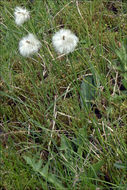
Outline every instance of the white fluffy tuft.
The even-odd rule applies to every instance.
[[[30,19],[30,15],[29,11],[25,8],[24,9],[20,7],[16,7],[15,10],[14,14],[15,18],[15,23],[20,26],[21,25],[26,21],[29,19]]]
[[[52,42],[54,47],[56,51],[57,52],[61,54],[67,54],[74,51],[75,47],[76,47],[79,40],[78,37],[69,30],[67,29],[60,29],[59,31],[55,33],[52,39]]]
[[[22,56],[28,57],[35,53],[37,53],[41,46],[41,44],[39,40],[32,34],[31,33],[27,35],[28,36],[23,37],[19,43],[19,51]]]

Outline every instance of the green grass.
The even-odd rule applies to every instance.
[[[29,1],[14,0],[14,1],[5,0],[0,2],[2,15],[1,20],[1,44],[0,83],[0,113],[1,171],[0,189],[5,190],[36,190],[62,189],[89,190],[104,190],[113,189],[122,190],[126,189],[126,158],[127,154],[126,149],[127,103],[126,88],[122,85],[123,73],[115,66],[120,64],[120,60],[116,53],[122,43],[127,35],[127,5],[126,1],[107,1],[101,0],[85,1],[77,1],[59,0],[55,1],[47,0],[42,1],[40,0],[31,2]],[[52,36],[60,27],[69,28],[79,37],[79,43],[76,51],[58,60],[52,44]],[[20,39],[27,34],[27,31],[34,33],[42,43],[42,47],[39,53],[42,56],[35,55],[31,58],[25,58],[20,55],[18,51],[18,44]],[[80,95],[80,86],[84,77],[91,74],[96,82],[96,95],[94,101],[90,107],[81,108]],[[15,6],[21,6],[25,6],[31,13],[31,19],[20,27],[15,25],[13,14]],[[44,77],[42,64],[46,64],[46,74]]]

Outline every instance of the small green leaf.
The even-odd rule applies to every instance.
[[[122,82],[123,86],[127,89],[127,80],[123,79]]]
[[[46,179],[47,181],[51,183],[57,188],[61,190],[65,190],[65,189],[62,184],[56,177],[54,174],[48,174],[47,178]],[[40,174],[41,174],[41,173],[40,172]]]
[[[34,158],[27,157],[29,156],[24,156],[24,158],[27,163],[28,164],[32,167],[34,171],[39,173],[45,180],[53,184],[56,188],[57,190],[57,188],[62,190],[65,189],[62,184],[56,177],[55,175],[48,172],[49,168],[49,162],[47,162],[47,163],[41,170],[42,162],[40,159],[38,162],[37,161],[36,163]]]
[[[115,51],[117,55],[120,62],[120,65],[118,66],[122,72],[127,72],[127,37],[126,40],[125,38],[121,44],[121,48],[116,50],[117,51]]]
[[[62,150],[67,151],[65,150],[70,149],[70,146],[68,140],[67,141],[66,137],[62,136],[61,139],[61,145],[60,150]]]
[[[95,97],[95,93],[96,91],[94,81],[93,76],[90,75],[90,76],[85,77],[83,81],[82,80],[81,88],[81,92],[80,99],[82,108],[85,106],[90,107],[91,104]]]
[[[49,163],[48,161],[47,164],[43,167],[44,168],[39,171],[39,172],[43,177],[47,178],[48,175]]]
[[[103,166],[104,162],[102,159],[101,161],[99,161],[96,163],[92,165],[91,166],[89,169],[88,173],[88,177],[92,177],[90,176],[94,177],[97,177],[97,175],[100,171],[101,167]]]
[[[35,169],[35,160],[27,156],[24,156],[24,158],[27,163],[28,164],[33,168]]]
[[[47,163],[42,170],[39,171],[40,175],[45,178],[45,180],[51,183],[56,187],[62,190],[63,189],[64,189],[63,185],[62,184],[56,177],[54,174],[48,173],[49,167],[49,162],[47,162]]]
[[[37,171],[39,171],[42,165],[42,160],[39,160],[35,165],[36,172]]]
[[[36,164],[35,159],[31,158],[27,156],[24,156],[24,158],[27,163],[28,164],[32,167],[34,171],[39,171],[42,165],[42,161],[40,159]]]
[[[127,164],[119,163],[115,163],[114,166],[115,167],[119,169],[127,169]]]
[[[86,44],[86,40],[81,40],[80,43],[82,44]]]

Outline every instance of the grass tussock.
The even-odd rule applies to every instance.
[[[13,2],[7,0],[0,2],[2,15],[1,20],[1,51],[0,74],[0,123],[1,173],[0,188],[9,190],[36,189],[48,190],[49,189],[76,189],[74,190],[126,189],[126,131],[127,115],[126,110],[127,106],[126,65],[126,54],[120,54],[124,40],[126,47],[127,23],[127,5],[126,1],[106,1],[102,0],[86,1],[49,1],[19,1],[15,0]],[[79,40],[78,46],[74,52],[60,58],[55,52],[52,43],[52,35],[61,28],[71,29],[78,36]],[[39,54],[29,58],[25,58],[20,55],[18,49],[19,40],[29,32],[36,34],[42,45]],[[86,106],[82,107],[80,99],[81,91],[80,86],[85,77],[91,75],[96,83],[95,89],[96,93],[94,99],[90,107]],[[13,13],[16,6],[23,6],[30,10],[31,19],[20,27],[15,25]]]

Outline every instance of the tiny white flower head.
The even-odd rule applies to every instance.
[[[76,47],[79,40],[77,36],[74,34],[68,29],[60,29],[59,31],[55,33],[52,39],[52,42],[54,47],[57,53],[58,52],[60,54],[67,54],[74,51],[75,47]]]
[[[29,19],[30,19],[30,14],[28,10],[26,8],[16,7],[14,13],[15,19],[15,23],[18,25],[22,25],[23,23]]]
[[[19,43],[19,51],[22,56],[28,57],[35,53],[37,53],[41,46],[41,45],[40,41],[32,34],[30,32],[27,36],[23,37]]]

